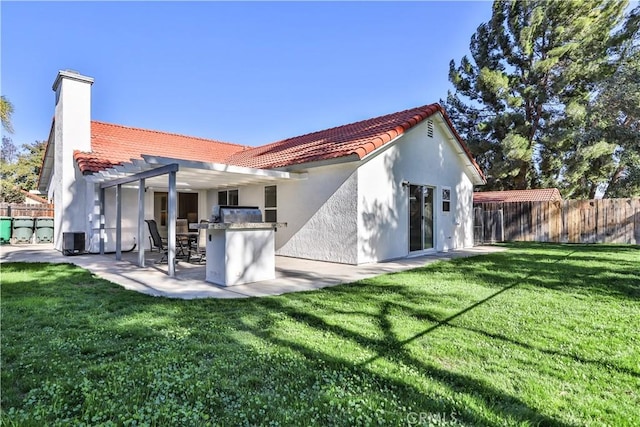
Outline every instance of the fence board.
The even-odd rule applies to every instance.
[[[547,202],[478,203],[473,206],[475,219],[482,218],[481,224],[478,219],[474,224],[477,229],[478,240],[493,241],[500,236],[499,229],[503,229],[502,238],[506,241],[528,241],[582,243],[623,243],[640,244],[640,198],[634,199],[570,200]],[[500,215],[493,213],[500,211]]]
[[[551,204],[552,208],[551,214],[552,228],[551,235],[552,241],[557,243],[562,240],[562,220],[561,207],[559,202],[555,201]]]

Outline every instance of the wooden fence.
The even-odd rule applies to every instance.
[[[570,200],[545,202],[474,203],[474,236],[476,244],[489,243],[500,241],[525,241],[579,243],[621,243],[640,244],[640,199],[604,199],[600,200]]]
[[[0,204],[0,216],[13,217],[25,216],[30,217],[54,217],[54,204],[30,204],[4,203],[4,202]]]

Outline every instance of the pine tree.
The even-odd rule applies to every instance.
[[[563,173],[567,178],[564,183],[566,193],[573,197],[582,197],[593,198],[597,190],[604,191],[604,197],[627,197],[640,196],[640,7],[638,5],[630,14],[623,28],[614,36],[621,41],[611,52],[610,57],[614,70],[612,74],[598,83],[593,97],[586,108],[586,120],[575,123],[576,135],[574,144],[568,143],[564,163]]]
[[[615,70],[609,59],[611,48],[623,41],[613,36],[615,28],[622,23],[627,2],[614,0],[536,1],[516,1],[496,0],[493,5],[493,13],[490,21],[479,26],[470,43],[471,59],[464,56],[458,65],[451,60],[449,77],[456,91],[449,94],[446,105],[455,126],[466,140],[488,178],[487,189],[524,189],[543,185],[554,186],[566,179],[563,175],[563,163],[575,122],[586,119],[586,107],[592,97],[597,84],[613,74]]]

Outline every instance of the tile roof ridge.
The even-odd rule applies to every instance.
[[[419,111],[425,113],[429,116],[433,114],[429,114],[428,109],[433,107],[442,112],[443,108],[437,103],[431,103],[433,104],[428,104],[418,107],[410,108],[395,112],[389,113],[352,122],[327,128],[306,133],[286,138],[262,145],[248,148],[261,148],[269,146],[289,140],[306,137],[310,135],[332,131],[337,129],[344,128],[362,123],[400,114],[406,113],[413,110]]]
[[[208,138],[193,136],[172,132],[151,129],[131,126],[112,123],[96,120],[91,120],[91,122],[103,125],[122,128],[127,129],[139,131],[149,132],[159,134],[182,137],[186,138],[199,140],[221,144],[229,145],[245,149],[248,148],[255,148],[250,146],[224,141]]]

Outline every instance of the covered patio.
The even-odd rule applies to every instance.
[[[479,255],[504,250],[503,248],[491,246],[482,246],[391,261],[357,266],[307,260],[295,258],[276,256],[276,279],[228,287],[218,286],[205,281],[205,265],[177,262],[175,278],[167,274],[168,264],[157,264],[153,261],[161,254],[145,251],[144,255],[149,262],[143,268],[137,265],[139,252],[122,253],[121,259],[114,262],[113,255],[99,255],[87,254],[71,256],[64,256],[50,244],[7,245],[0,247],[0,262],[38,262],[71,263],[88,270],[97,276],[117,284],[127,289],[154,296],[185,299],[206,298],[236,298],[259,297],[303,291],[309,291],[356,281],[379,275],[417,268],[436,261]]]
[[[123,259],[122,238],[122,187],[137,188],[138,194],[137,225],[137,246],[144,245],[147,226],[145,222],[145,193],[147,188],[166,189],[168,196],[167,238],[168,258],[166,273],[170,278],[176,276],[176,244],[177,196],[179,190],[188,191],[234,188],[255,184],[274,183],[294,179],[306,179],[306,173],[300,173],[260,169],[206,162],[170,158],[158,156],[142,155],[142,160],[133,159],[129,162],[103,170],[87,177],[87,181],[100,186],[100,191],[97,203],[99,211],[99,253],[105,255],[105,240],[106,190],[115,188],[115,258],[117,262]],[[135,263],[142,268],[146,267],[145,251],[138,251]]]

